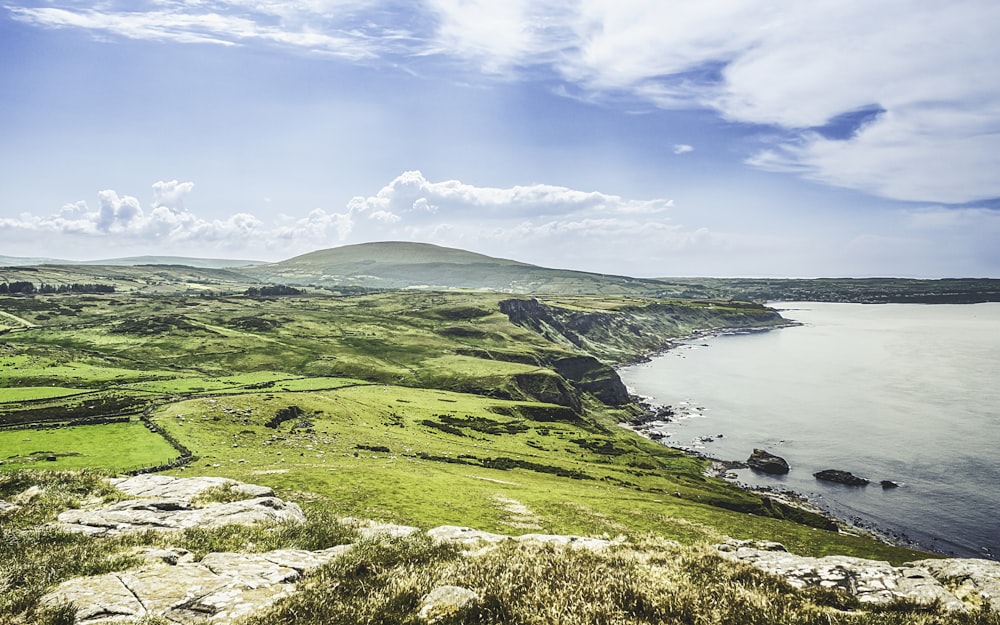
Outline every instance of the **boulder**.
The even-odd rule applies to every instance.
[[[790,469],[786,460],[778,456],[759,449],[754,449],[746,464],[752,469],[761,472],[774,475],[780,475],[787,474]]]
[[[454,617],[461,611],[473,606],[481,600],[478,594],[473,591],[459,586],[446,585],[434,588],[422,599],[417,616],[422,621],[433,624],[444,619]]]
[[[851,486],[863,486],[868,484],[870,481],[862,477],[856,476],[847,471],[832,469],[827,469],[813,474],[816,479],[820,480],[833,482]]]

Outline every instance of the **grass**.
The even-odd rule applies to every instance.
[[[252,616],[245,625],[353,623],[405,624],[427,622],[417,617],[423,599],[433,588],[452,584],[472,591],[476,597],[465,606],[440,609],[434,622],[444,624],[625,624],[728,624],[875,625],[947,625],[967,623],[1000,624],[1000,614],[984,611],[971,615],[954,615],[906,604],[863,610],[856,600],[829,590],[796,591],[783,581],[743,564],[726,562],[705,546],[687,547],[652,538],[639,549],[627,546],[596,553],[572,548],[506,543],[478,555],[464,556],[454,547],[438,545],[420,535],[409,538],[362,542],[320,571],[301,590],[264,614]]]
[[[86,389],[46,386],[40,386],[38,387],[28,387],[0,388],[0,403],[17,402],[68,396],[88,392]]]
[[[724,560],[703,542],[685,546],[654,535],[633,533],[625,543],[596,552],[549,545],[509,542],[467,555],[457,546],[436,544],[421,532],[406,538],[361,538],[324,505],[306,505],[307,523],[189,529],[170,533],[145,532],[125,537],[95,539],[49,529],[31,530],[63,510],[90,501],[113,501],[123,496],[104,482],[102,472],[23,472],[0,474],[0,497],[13,500],[19,493],[36,492],[0,524],[0,623],[72,624],[70,607],[37,610],[37,601],[50,586],[72,577],[105,573],[140,564],[134,553],[138,547],[177,547],[191,551],[196,559],[218,551],[262,552],[282,548],[317,550],[349,543],[354,547],[310,576],[296,594],[247,619],[242,625],[357,623],[420,623],[417,615],[424,597],[437,586],[454,585],[473,591],[477,598],[462,608],[440,611],[438,623],[539,624],[555,622],[573,624],[642,623],[900,625],[999,625],[1000,613],[985,610],[964,616],[904,603],[872,608],[838,592],[819,589],[801,591],[748,565]],[[232,495],[220,491],[205,498],[228,500]],[[145,625],[158,625],[162,622],[149,617]]]
[[[199,558],[210,552],[229,551],[262,552],[282,548],[317,550],[356,541],[356,532],[348,525],[342,524],[327,511],[311,509],[306,524],[284,523],[212,528],[191,528],[180,532],[166,533],[149,531],[122,537],[98,538],[66,533],[50,527],[40,527],[66,509],[79,507],[87,502],[116,500],[124,497],[103,480],[107,473],[92,471],[77,472],[22,471],[0,473],[0,498],[16,499],[19,493],[36,492],[18,508],[6,514],[0,527],[0,623],[34,623],[55,622],[62,612],[36,612],[37,601],[47,589],[61,581],[74,577],[118,571],[140,564],[134,550],[139,547],[176,547],[189,550]]]
[[[167,463],[177,457],[178,453],[164,438],[149,431],[141,422],[131,422],[61,428],[0,431],[0,472],[7,472],[27,468],[43,468],[51,470],[102,469],[120,471]]]

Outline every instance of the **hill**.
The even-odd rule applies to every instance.
[[[352,286],[382,289],[424,288],[429,289],[473,289],[517,293],[671,295],[674,289],[668,282],[578,271],[545,268],[521,262],[423,243],[393,242],[379,242],[345,246],[313,252],[276,263],[245,268],[240,271],[261,281],[324,286]]]
[[[91,284],[112,286],[119,292],[163,295],[168,294],[201,294],[231,292],[241,292],[258,283],[255,279],[232,270],[194,267],[187,265],[157,264],[141,265],[92,265],[76,264],[72,265],[43,264],[28,266],[0,266],[0,284],[12,284],[18,282],[30,282],[38,288],[42,285],[59,286],[75,284]]]
[[[31,257],[16,257],[0,255],[0,266],[15,267],[43,265],[70,265],[128,266],[147,265],[177,265],[191,267],[213,269],[220,269],[265,264],[264,261],[231,259],[198,258],[174,256],[153,256],[149,255],[86,261],[77,261],[51,258]]]

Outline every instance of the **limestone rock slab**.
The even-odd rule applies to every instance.
[[[929,559],[906,563],[910,566],[918,567],[928,570],[938,580],[947,586],[959,597],[970,602],[985,600],[990,602],[994,610],[1000,611],[1000,562],[990,560],[970,558],[949,558],[947,559]]]
[[[765,550],[742,543],[717,546],[721,555],[728,559],[749,563],[762,570],[785,579],[795,588],[818,587],[841,590],[856,597],[863,603],[887,604],[901,598],[922,605],[929,605],[939,601],[947,610],[966,611],[966,605],[939,582],[928,569],[917,566],[894,567],[890,563],[847,556],[829,556],[817,558],[796,555],[770,545]]]
[[[331,561],[349,549],[349,544],[319,551],[279,550],[257,554],[221,552],[208,554],[199,562],[193,562],[184,550],[146,550],[148,564],[133,570],[112,574],[78,578],[64,582],[42,599],[42,605],[53,606],[71,602],[78,606],[78,625],[96,625],[153,615],[181,624],[207,622],[223,624],[270,606],[276,601],[293,593],[303,575]]]

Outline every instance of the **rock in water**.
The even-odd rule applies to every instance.
[[[868,484],[870,481],[862,477],[856,476],[847,471],[832,469],[828,469],[813,474],[815,478],[820,480],[827,481],[853,486],[863,486]]]
[[[750,468],[763,473],[778,475],[787,474],[789,471],[789,466],[786,460],[778,456],[759,449],[754,449],[752,455],[747,459],[747,464]]]

